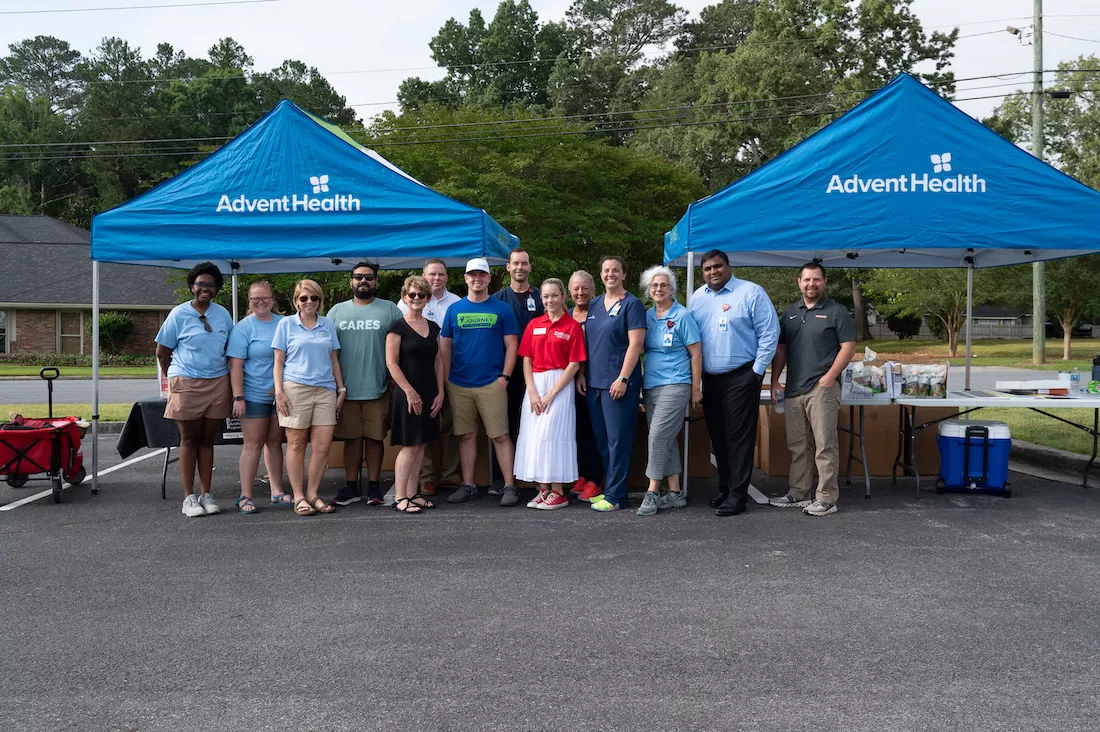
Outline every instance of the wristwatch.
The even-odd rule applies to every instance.
[[[621,376],[616,380],[626,384],[630,383],[628,377]]]
[[[499,378],[504,378],[505,380],[510,382],[510,376],[502,373]]]
[[[242,396],[234,396],[234,401],[244,401],[246,397]]]
[[[346,385],[337,389],[337,393],[346,393],[347,391]]]

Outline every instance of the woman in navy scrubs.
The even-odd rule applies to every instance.
[[[604,493],[591,499],[593,510],[610,511],[628,507],[627,478],[633,448],[642,381],[640,359],[647,327],[645,308],[639,299],[625,290],[626,267],[624,260],[614,256],[605,256],[600,263],[600,274],[606,293],[590,302],[586,333],[589,351],[585,369],[586,397],[595,440],[605,469]]]

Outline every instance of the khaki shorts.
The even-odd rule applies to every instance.
[[[388,391],[376,400],[345,400],[340,414],[335,433],[335,440],[350,440],[365,438],[376,441],[383,441],[390,427],[390,396]]]
[[[232,408],[232,393],[228,375],[210,379],[199,379],[176,376],[169,379],[169,396],[164,414],[165,419],[189,421],[201,418],[225,419],[231,416]]]
[[[474,388],[461,387],[448,382],[445,387],[453,418],[453,435],[458,436],[476,431],[479,416],[484,426],[486,434],[490,439],[509,433],[508,416],[508,392],[495,381],[485,386]]]
[[[282,385],[283,392],[290,402],[290,414],[286,416],[279,414],[279,423],[283,428],[294,429],[307,429],[312,426],[332,426],[337,424],[336,409],[337,398],[335,393],[324,387],[303,385],[285,380]]]

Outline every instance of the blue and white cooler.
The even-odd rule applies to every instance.
[[[987,493],[1007,496],[1011,494],[1007,488],[1008,466],[1011,441],[1009,426],[1003,422],[971,420],[945,420],[939,424],[937,443],[941,457],[940,472],[942,489],[950,492]]]

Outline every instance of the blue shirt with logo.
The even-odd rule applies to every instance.
[[[588,357],[586,364],[586,380],[589,387],[607,390],[619,377],[629,345],[628,331],[646,328],[646,315],[644,305],[636,296],[628,292],[608,310],[605,309],[604,295],[596,295],[589,305],[589,316],[585,326]],[[627,389],[641,389],[641,360],[640,358],[628,380]]]
[[[238,322],[229,338],[227,350],[227,356],[243,360],[243,395],[248,402],[271,403],[273,399],[274,381],[273,374],[274,354],[272,344],[277,326],[284,316],[272,312],[270,321],[265,322],[251,315]]]
[[[699,330],[694,318],[684,306],[674,301],[668,312],[658,320],[655,306],[646,312],[647,329],[644,348],[645,352],[643,383],[643,388],[649,389],[665,385],[692,384],[691,359],[687,346],[700,342]]]
[[[469,388],[477,388],[490,384],[503,374],[505,352],[504,337],[508,335],[519,335],[518,325],[511,307],[499,299],[489,297],[485,302],[473,303],[466,297],[448,307],[440,337],[452,339],[452,355],[449,381],[457,386]]]
[[[283,380],[307,386],[320,386],[335,392],[336,384],[331,361],[331,352],[340,349],[336,328],[332,321],[323,316],[317,316],[317,323],[311,330],[302,323],[299,313],[282,319],[277,325],[271,346],[286,353],[283,371]]]
[[[228,374],[229,369],[226,354],[226,345],[234,326],[231,316],[225,308],[215,303],[210,303],[205,314],[205,318],[211,329],[208,333],[193,303],[189,301],[172,309],[159,330],[155,342],[173,350],[167,378],[179,376],[198,379],[212,379]]]

